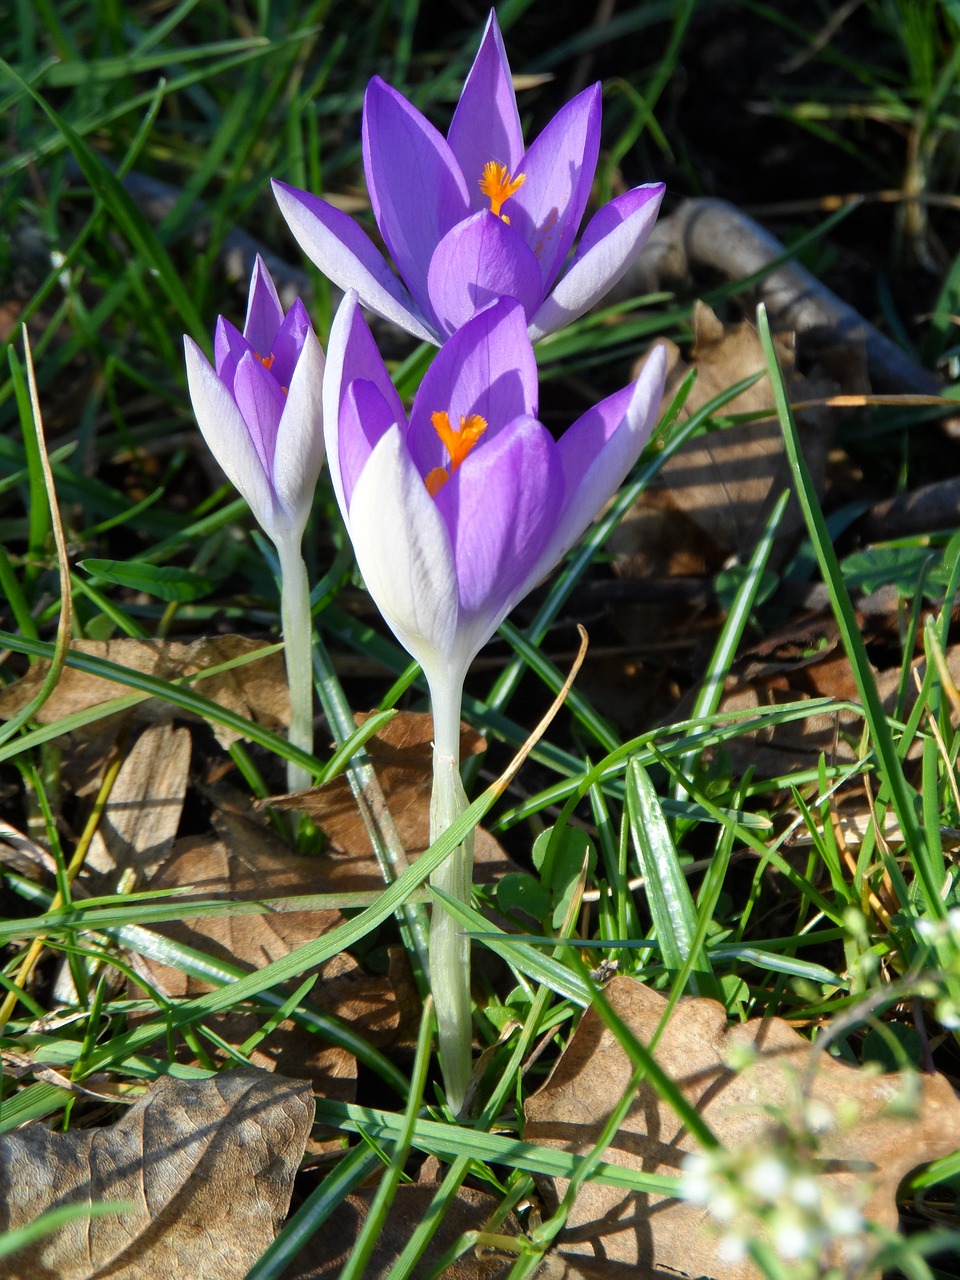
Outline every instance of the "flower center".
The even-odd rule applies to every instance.
[[[459,430],[452,427],[448,413],[444,411],[438,411],[431,415],[432,424],[450,457],[450,468],[438,467],[432,469],[425,478],[425,484],[431,497],[435,496],[468,455],[486,429],[488,424],[482,416],[475,414],[465,417],[461,414]]]
[[[515,193],[524,184],[526,174],[520,173],[514,179],[505,166],[494,161],[489,161],[484,165],[483,176],[478,182],[482,192],[490,200],[492,213],[509,225],[510,218],[500,212],[503,203]]]
[[[275,360],[275,355],[272,353],[267,356],[261,356],[255,349],[253,353],[255,357],[267,371],[271,371],[273,365]],[[280,389],[285,398],[289,393],[289,388],[285,386],[281,385]]]

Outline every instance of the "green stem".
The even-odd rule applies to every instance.
[[[281,573],[281,616],[290,700],[290,720],[289,741],[309,754],[313,754],[312,626],[308,575],[301,551],[300,538],[277,544]],[[290,792],[307,790],[314,782],[311,773],[301,765],[287,761],[287,787]]]
[[[471,1074],[472,1012],[470,988],[470,938],[439,903],[434,904],[429,941],[431,981],[437,1020],[440,1062],[449,1104],[455,1113],[463,1106]],[[431,844],[439,838],[468,807],[460,775],[460,717],[463,680],[459,677],[430,685],[434,727],[433,786],[431,801]],[[470,904],[472,887],[473,838],[472,832],[431,875],[431,884],[463,903]]]

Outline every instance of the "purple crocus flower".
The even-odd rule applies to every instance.
[[[215,368],[211,365],[195,342],[185,337],[185,354],[190,395],[201,432],[225,473],[247,501],[257,520],[275,543],[294,541],[299,547],[323,459],[322,404],[323,353],[300,299],[285,314],[272,279],[258,256],[251,280],[246,318],[242,333],[221,315],[215,330]]]
[[[467,805],[459,774],[460,712],[464,677],[471,660],[513,606],[557,563],[624,479],[648,437],[660,403],[665,375],[665,348],[655,348],[636,384],[612,395],[578,419],[557,443],[537,418],[537,370],[523,305],[513,297],[500,298],[465,322],[443,346],[422,380],[408,419],[359,308],[358,294],[347,293],[332,324],[324,389],[324,421],[331,478],[366,586],[400,643],[420,663],[429,685],[434,729],[431,843],[450,827]],[[457,1111],[467,1094],[471,1069],[471,1011],[468,939],[449,912],[435,906],[428,946],[442,1069],[449,1103]],[[470,900],[472,835],[431,876],[431,884],[459,901]]]
[[[663,184],[649,184],[627,191],[599,210],[587,225],[569,265],[563,270],[584,214],[599,154],[601,86],[589,87],[562,108],[529,147],[525,149],[511,76],[495,15],[492,11],[476,58],[466,81],[446,139],[397,91],[375,76],[367,88],[363,112],[363,159],[375,220],[402,279],[397,279],[370,239],[349,216],[317,197],[277,181],[272,184],[282,212],[305,254],[342,289],[355,288],[365,306],[425,341],[442,342],[496,297],[512,297],[521,303],[533,342],[573,321],[599,300],[624,273],[652,229],[664,191]]]
[[[447,341],[425,375],[408,420],[360,310],[356,293],[350,292],[339,308],[331,331],[324,394],[324,418],[329,468],[337,497],[367,587],[401,644],[419,661],[434,693],[446,682],[461,685],[469,663],[509,611],[571,547],[632,468],[657,418],[665,373],[665,348],[656,347],[636,384],[619,391],[588,411],[556,442],[537,418],[537,370],[522,306],[512,298],[500,299],[470,320]]]
[[[301,544],[323,458],[322,409],[323,353],[300,299],[285,313],[267,268],[258,255],[251,280],[243,333],[221,316],[215,330],[215,367],[211,365],[195,342],[185,337],[185,355],[189,390],[196,418],[209,448],[277,548],[281,574],[281,613],[291,708],[290,741],[309,754],[313,745],[312,625],[307,574],[302,557]],[[311,785],[311,773],[288,760],[287,789],[295,792]]]

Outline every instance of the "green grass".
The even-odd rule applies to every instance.
[[[471,809],[407,871],[381,840],[385,888],[374,895],[286,896],[284,909],[342,906],[342,925],[253,972],[164,937],[165,921],[261,911],[259,904],[173,898],[139,884],[89,898],[75,892],[75,855],[91,807],[62,780],[81,733],[152,698],[206,733],[204,751],[251,798],[280,788],[285,760],[368,784],[362,746],[395,709],[424,705],[420,675],[364,603],[325,475],[306,547],[315,607],[317,696],[326,721],[313,759],[274,732],[203,696],[211,671],[164,680],[67,646],[122,637],[191,640],[224,628],[274,644],[279,628],[275,567],[235,493],[213,477],[189,409],[182,358],[184,332],[208,348],[215,315],[241,316],[245,286],[224,246],[238,227],[308,278],[311,314],[323,342],[331,319],[329,287],[298,256],[268,195],[270,176],[345,198],[361,195],[359,111],[367,78],[380,73],[445,127],[479,32],[417,0],[334,4],[225,6],[188,1],[158,10],[103,2],[20,5],[0,35],[0,92],[7,148],[0,152],[0,282],[9,332],[0,372],[0,679],[7,686],[39,661],[53,662],[51,678],[24,713],[0,728],[3,818],[49,850],[57,870],[36,880],[5,864],[0,925],[0,981],[9,997],[0,1045],[79,1081],[95,1073],[125,1087],[207,1068],[173,1061],[174,1031],[213,1054],[206,1018],[243,1005],[265,1023],[282,1014],[361,1061],[371,1098],[318,1102],[318,1123],[344,1136],[342,1158],[301,1175],[296,1211],[248,1279],[275,1278],[353,1189],[379,1172],[377,1198],[348,1274],[357,1274],[413,1154],[438,1156],[445,1169],[432,1206],[390,1275],[407,1277],[467,1177],[499,1189],[505,1208],[524,1204],[538,1174],[597,1180],[641,1192],[675,1184],[604,1160],[613,1122],[592,1154],[579,1158],[523,1142],[522,1098],[541,1083],[596,991],[587,969],[608,960],[676,1001],[688,994],[721,1000],[732,1022],[770,1014],[836,1034],[829,1051],[860,1062],[868,1025],[910,1026],[916,1008],[941,1071],[956,1076],[960,973],[956,855],[959,698],[946,662],[960,577],[960,535],[951,528],[839,553],[804,462],[763,315],[759,320],[806,537],[797,557],[773,575],[769,557],[784,502],[778,503],[750,558],[721,584],[727,606],[675,716],[623,732],[574,683],[561,713],[532,746],[517,789],[492,787],[567,678],[554,640],[619,521],[677,448],[699,432],[722,429],[735,387],[677,425],[689,380],[623,491],[522,617],[503,625],[495,669],[473,674],[464,711],[491,746],[464,769]],[[785,122],[787,144],[808,133],[875,173],[878,188],[903,182],[863,121],[906,140],[896,155],[922,190],[950,190],[957,166],[957,4],[866,1],[852,26],[810,47],[833,7],[818,4],[803,26],[749,0],[737,9],[810,58],[762,108]],[[321,960],[401,940],[421,977],[427,876],[479,821],[504,841],[525,877],[451,911],[511,976],[506,986],[477,981],[475,1026],[484,1061],[472,1118],[457,1122],[438,1103],[430,1070],[430,1015],[425,1006],[416,1054],[398,1060],[292,991]],[[692,141],[675,131],[673,95],[691,45],[719,9],[708,1],[642,6],[595,27],[569,5],[548,22],[543,6],[512,0],[497,8],[515,70],[554,74],[520,98],[534,128],[558,106],[576,59],[590,56],[606,79],[602,194],[633,164],[689,176]],[[859,698],[798,698],[745,715],[720,711],[722,688],[747,640],[784,623],[770,587],[801,582],[805,572],[822,581]],[[621,386],[635,357],[655,336],[690,337],[690,299],[661,294],[608,307],[542,344],[537,356],[552,404]],[[901,222],[889,228],[890,286],[877,302],[929,365],[954,358],[960,267],[955,227]],[[840,442],[866,474],[865,494],[908,489],[943,471],[927,410],[907,408],[851,426]],[[851,755],[773,777],[734,769],[732,752],[745,738],[828,711],[855,716]],[[883,703],[850,592],[895,582],[901,674],[893,711]],[[2,1079],[0,1132],[32,1120],[65,1127],[90,1123],[85,1102],[32,1073]],[[113,700],[44,724],[36,718],[64,666],[111,680]],[[957,1276],[942,1226],[888,1249],[891,1266],[910,1276]],[[914,259],[893,252],[908,238],[943,254],[942,274],[920,325],[908,307]],[[600,1008],[634,1064],[708,1144],[712,1135],[601,1000]],[[793,229],[807,256],[826,266],[861,213],[848,209]],[[135,979],[138,954],[210,984],[210,993],[167,1002]],[[955,1221],[960,1154],[921,1170],[900,1195],[910,1212],[935,1188]],[[524,1212],[513,1278],[530,1274],[562,1225],[567,1205],[540,1223]],[[839,796],[859,790],[873,801],[859,844],[844,853],[831,822]],[[41,1021],[60,960],[74,979],[73,1019],[53,1028]],[[20,324],[29,324],[50,467],[34,428]],[[398,387],[412,395],[429,354],[402,344],[391,354]],[[162,209],[124,183],[134,173],[168,184]],[[207,725],[239,731],[245,743],[229,755],[213,743]],[[33,939],[48,948],[22,990],[17,977]],[[190,835],[209,830],[199,798],[183,822]],[[926,657],[916,701],[909,663]],[[545,1038],[548,1047],[528,1074],[522,1064]],[[352,710],[382,712],[355,731]],[[359,661],[363,680],[340,674]]]

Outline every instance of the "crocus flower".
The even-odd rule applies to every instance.
[[[331,478],[361,572],[371,594],[400,643],[420,663],[429,686],[434,720],[434,785],[430,833],[435,840],[461,813],[465,803],[459,776],[459,724],[463,682],[469,663],[513,606],[558,562],[625,478],[647,439],[659,408],[665,373],[665,349],[656,347],[636,384],[617,392],[580,417],[557,442],[537,419],[537,371],[523,306],[513,298],[500,299],[465,323],[443,346],[423,378],[408,420],[353,293],[349,292],[338,310],[331,332],[324,390],[324,425]],[[430,946],[431,979],[438,1021],[442,1067],[451,1103],[461,1102],[470,1073],[469,945],[445,911],[434,910]],[[470,896],[470,850],[459,850],[435,874],[433,883],[462,900]]]
[[[324,454],[322,407],[323,353],[300,299],[285,313],[264,262],[258,256],[252,276],[243,333],[222,316],[218,319],[215,334],[215,367],[211,365],[195,342],[185,337],[185,355],[190,396],[202,435],[225,473],[246,500],[258,522],[276,546],[281,566],[281,609],[291,701],[291,742],[312,753],[311,622],[307,576],[301,553],[302,538]],[[288,767],[288,783],[292,791],[309,785],[310,775],[298,766]]]
[[[346,214],[317,197],[277,181],[272,185],[282,213],[303,250],[329,278],[344,289],[355,288],[366,307],[423,340],[441,342],[496,297],[511,296],[521,303],[534,342],[574,320],[601,298],[626,270],[652,228],[664,192],[663,184],[647,184],[627,191],[600,209],[587,225],[570,263],[564,268],[584,214],[599,154],[601,86],[589,87],[563,107],[527,149],[524,145],[510,71],[495,15],[491,12],[477,57],[466,80],[446,139],[400,93],[375,76],[367,87],[363,112],[363,159],[368,189],[377,225],[402,279],[397,279],[367,234]]]

